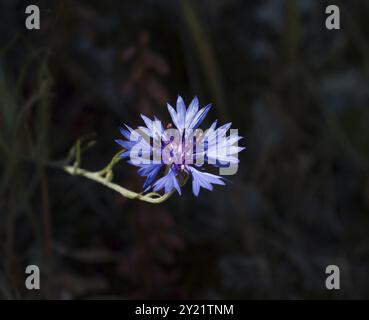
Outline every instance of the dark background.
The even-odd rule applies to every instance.
[[[369,298],[369,21],[369,1],[277,0],[249,1],[226,0],[184,1],[167,0],[123,1],[34,1],[0,0],[0,297],[41,299],[140,298],[261,298],[274,299]],[[85,134],[95,132],[97,144],[83,154],[82,166],[93,171],[104,167],[119,149],[113,140],[119,137],[119,126],[126,123],[133,127],[141,124],[140,113],[170,121],[165,102],[175,103],[178,93],[188,102],[197,94],[201,104],[214,103],[204,126],[217,119],[222,123],[230,120],[244,138],[240,143],[248,148],[241,153],[239,171],[225,187],[215,187],[214,192],[202,191],[197,199],[187,184],[182,196],[175,195],[163,204],[153,205],[126,199],[113,191],[93,182],[49,167],[47,162],[65,157],[74,142]],[[139,192],[144,181],[130,165],[122,162],[116,167],[116,182]],[[24,10],[27,4],[38,4],[41,11],[41,30],[26,31]],[[339,265],[341,272],[341,290],[328,291],[325,287],[325,267],[332,264]],[[335,4],[341,8],[341,30],[325,30],[325,6]],[[41,271],[41,290],[26,291],[24,284],[28,264],[37,264]]]

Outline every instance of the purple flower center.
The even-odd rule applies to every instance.
[[[186,137],[186,133],[184,129],[182,134],[181,139],[175,139],[172,136],[169,142],[163,144],[162,150],[162,162],[170,166],[177,172],[184,172],[186,164],[193,164],[194,160],[194,154],[196,149],[195,138],[191,144],[191,138]]]

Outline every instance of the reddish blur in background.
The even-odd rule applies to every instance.
[[[243,1],[239,0],[173,1],[168,0],[116,1],[33,1],[41,10],[41,30],[25,30],[27,1],[1,0],[0,10],[0,297],[5,299],[178,298],[304,298],[369,298],[369,14],[369,1],[334,1],[341,8],[341,30],[325,30],[325,8],[331,1],[289,0]],[[178,93],[188,102],[197,94],[202,105],[214,103],[205,125],[214,120],[231,121],[245,139],[240,142],[248,148],[241,153],[239,171],[225,187],[216,187],[213,192],[204,191],[195,199],[188,184],[181,196],[175,195],[163,204],[153,205],[128,199],[94,182],[45,166],[45,162],[63,158],[79,136],[96,132],[97,144],[83,154],[82,167],[96,171],[105,166],[120,148],[113,141],[119,137],[119,126],[126,123],[133,127],[141,124],[140,113],[170,121],[165,102],[175,103]],[[122,162],[116,167],[116,182],[140,192],[144,181],[129,164]],[[41,290],[27,291],[24,285],[26,267],[30,264],[39,265],[41,272]],[[328,291],[325,287],[325,267],[332,264],[339,265],[341,273],[341,290]]]

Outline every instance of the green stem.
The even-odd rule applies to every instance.
[[[119,185],[113,182],[113,167],[123,159],[118,156],[126,150],[122,150],[115,154],[108,165],[101,170],[92,172],[81,168],[82,151],[88,148],[94,144],[92,140],[82,147],[82,143],[88,138],[79,138],[74,146],[70,151],[66,161],[62,164],[57,162],[46,162],[45,165],[60,169],[74,176],[81,176],[101,184],[117,192],[123,196],[130,199],[135,199],[156,204],[164,202],[174,194],[175,189],[168,193],[161,195],[155,192],[151,192],[146,194],[134,192]],[[66,165],[74,155],[75,157],[75,161],[73,165]],[[181,184],[182,187],[187,181],[187,176]]]
[[[159,193],[151,193],[144,195],[127,189],[119,185],[112,182],[101,174],[105,169],[101,171],[97,172],[92,172],[79,168],[74,167],[76,166],[70,166],[68,165],[63,167],[64,171],[72,175],[76,175],[84,177],[99,183],[117,192],[123,196],[132,199],[136,199],[147,202],[157,204],[163,202],[171,197],[174,192],[174,190],[169,193],[162,195],[157,194]]]

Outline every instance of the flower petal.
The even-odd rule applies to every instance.
[[[181,196],[181,190],[178,183],[175,172],[171,169],[170,169],[167,175],[166,175],[155,182],[154,186],[154,190],[155,192],[159,191],[163,189],[165,190],[165,194],[171,192],[174,187],[178,192]]]
[[[142,114],[141,113],[141,117],[145,123],[147,127],[151,132],[152,130],[152,120],[151,120],[146,116]]]
[[[199,101],[197,97],[198,96],[194,97],[189,106],[186,113],[185,120],[185,128],[188,128],[191,122],[198,111]]]
[[[181,96],[178,95],[176,107],[177,109],[177,117],[178,123],[180,126],[179,130],[183,130],[184,126],[185,126],[186,108],[185,104]]]
[[[190,166],[188,166],[188,170],[191,172],[192,176],[192,186],[193,192],[195,196],[198,196],[201,187],[206,188],[204,189],[212,190],[212,184],[224,185],[225,184],[221,177],[220,177],[216,175],[205,172],[202,172]]]
[[[180,126],[178,120],[177,114],[173,107],[168,103],[167,104],[168,112],[169,112],[174,125],[179,129]]]
[[[136,141],[127,141],[118,139],[114,141],[117,143],[122,147],[127,150],[129,150],[138,142]]]
[[[210,110],[212,105],[210,104],[199,110],[198,112],[194,117],[191,122],[188,128],[192,129],[196,129],[201,123],[204,119],[207,114]]]
[[[157,164],[159,165],[148,165],[146,169],[141,172],[145,172],[145,176],[147,176],[147,178],[143,186],[144,189],[146,189],[151,186],[152,183],[155,179],[157,175],[162,167],[162,164]],[[142,167],[139,171],[142,169],[143,169]]]
[[[122,127],[119,128],[121,134],[127,139],[129,140],[130,138],[131,132],[126,129]]]

